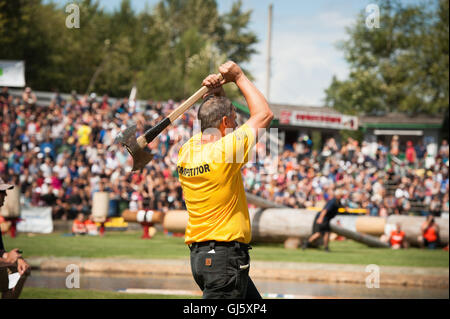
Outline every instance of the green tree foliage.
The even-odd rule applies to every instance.
[[[206,74],[217,72],[218,66],[229,58],[239,63],[246,62],[254,52],[253,46],[257,41],[256,35],[247,30],[251,12],[242,12],[240,0],[234,3],[229,13],[219,14],[216,0],[162,0],[152,8],[147,7],[141,12],[134,12],[130,0],[122,0],[119,8],[112,12],[103,10],[97,0],[82,0],[66,2],[78,4],[80,11],[80,28],[67,29],[65,23],[68,13],[64,12],[66,6],[49,3],[44,4],[42,0],[0,0],[0,59],[23,59],[26,63],[26,83],[36,90],[58,89],[62,92],[76,91],[80,93],[94,92],[114,96],[127,96],[135,83],[138,88],[138,98],[158,100],[169,99],[181,100],[197,90]]]
[[[355,114],[396,111],[412,114],[420,113],[441,114],[448,108],[449,80],[449,0],[429,1],[423,4],[404,4],[398,1],[383,0],[379,2],[380,14],[380,28],[368,29],[365,23],[366,17],[365,11],[359,15],[355,24],[347,29],[349,39],[340,43],[340,48],[344,51],[346,60],[350,66],[349,79],[341,81],[334,77],[326,92],[326,104],[343,112]]]
[[[246,30],[251,16],[251,11],[242,12],[242,1],[240,0],[233,4],[231,11],[223,16],[221,18],[223,22],[220,26],[219,31],[219,37],[223,40],[218,42],[218,47],[226,54],[228,58],[234,61],[243,61],[247,62],[252,54],[256,53],[256,50],[251,46],[258,41],[257,36],[252,31]]]

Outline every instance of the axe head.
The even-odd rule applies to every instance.
[[[153,154],[146,149],[141,148],[138,144],[136,140],[136,124],[124,130],[116,136],[115,140],[116,144],[118,142],[125,146],[128,151],[133,159],[133,166],[132,171],[142,170],[148,162],[152,161]]]

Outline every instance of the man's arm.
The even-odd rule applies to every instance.
[[[322,223],[325,216],[327,212],[327,210],[325,209],[323,209],[320,214],[317,220],[317,223],[321,224]]]
[[[15,263],[18,259],[22,257],[17,248],[16,248],[8,252],[4,251],[0,257],[4,262],[11,263]]]
[[[267,128],[270,124],[273,118],[273,113],[270,109],[268,103],[263,95],[246,76],[238,65],[231,61],[229,61],[219,67],[219,71],[223,76],[225,82],[233,82],[237,85],[244,97],[248,105],[250,113],[250,117],[246,124],[250,127],[254,129],[255,137],[259,128]]]

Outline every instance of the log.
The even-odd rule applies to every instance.
[[[297,238],[304,239],[310,236],[312,233],[313,222],[317,212],[304,209],[291,209],[258,197],[251,194],[247,194],[248,202],[261,207],[266,208],[270,206],[279,208],[259,209],[249,209],[249,213],[252,227],[252,242],[270,242],[283,243],[289,238]],[[420,234],[420,227],[426,217],[398,216],[390,216],[387,220],[379,217],[360,216],[362,217],[355,217],[355,231],[338,225],[337,221],[339,217],[333,219],[330,225],[332,232],[345,237],[367,245],[371,247],[389,247],[389,244],[381,241],[376,237],[382,235],[390,225],[400,222],[402,228],[405,232],[408,242],[417,244],[417,238]],[[173,232],[184,232],[188,222],[188,215],[187,211],[174,211],[166,213],[164,220],[164,228]],[[436,218],[436,221],[441,229],[440,234],[440,239],[443,244],[448,244],[448,219]]]
[[[252,241],[268,241],[277,242],[284,241],[291,237],[298,237],[304,239],[308,237],[312,234],[312,229],[315,217],[318,212],[302,209],[267,209],[263,211],[251,212],[252,228]],[[372,236],[359,233],[345,228],[341,226],[337,225],[337,221],[333,219],[330,224],[331,230],[337,234],[345,237],[365,244],[371,247],[389,247],[389,245]]]
[[[164,218],[164,213],[160,212],[161,211],[144,210],[136,211],[127,210],[123,211],[122,216],[123,217],[125,221],[130,222],[143,223],[141,222],[156,223],[162,223]]]
[[[311,235],[313,222],[316,212],[304,210],[284,209],[270,209],[262,211],[255,209],[250,209],[249,212],[252,228],[252,242],[265,242],[282,243],[289,237],[305,238]],[[170,211],[165,214],[163,228],[171,232],[176,232],[180,233],[185,232],[189,217],[187,211]]]
[[[291,209],[251,194],[247,194],[247,198],[248,202],[263,208],[273,207],[265,210],[259,209],[249,209],[249,213],[252,227],[252,242],[269,242],[284,243],[287,239],[293,237],[303,239],[311,236],[314,219],[317,212],[304,209]],[[404,216],[390,216],[386,219],[381,217],[375,217],[365,216],[355,217],[354,229],[349,229],[345,227],[344,219],[351,216],[338,216],[332,220],[330,225],[332,232],[345,237],[362,243],[372,247],[389,247],[389,244],[380,241],[377,237],[387,232],[397,223],[400,223],[401,227],[405,231],[406,239],[411,245],[418,245],[418,238],[421,234],[420,228],[426,217]],[[188,215],[187,211],[174,211],[166,213],[164,220],[164,228],[173,232],[184,232],[188,222]],[[440,228],[440,240],[442,244],[447,245],[449,241],[449,226],[448,219],[440,218],[435,219]],[[342,218],[341,225],[336,222]]]
[[[109,193],[107,192],[97,192],[93,194],[93,199],[92,210],[93,220],[96,222],[102,223],[106,221],[107,216],[109,209]]]
[[[180,233],[184,233],[186,229],[188,222],[189,216],[187,211],[183,210],[172,210],[174,211],[169,211],[165,213],[163,224],[163,228],[171,232]]]
[[[287,208],[286,206],[279,204],[273,202],[260,197],[247,192],[246,193],[247,201],[248,203],[256,206],[262,208]]]
[[[6,196],[4,205],[1,208],[0,212],[1,216],[9,218],[16,218],[20,217],[21,208],[20,203],[20,186],[16,185],[13,189],[6,190],[6,192],[7,196]]]
[[[282,209],[267,209],[263,211],[250,212],[252,224],[252,241],[284,241],[290,237],[308,238],[312,233],[312,229],[315,217],[318,212],[306,210],[284,208]],[[389,247],[389,245],[369,235],[366,235],[338,226],[335,219],[330,224],[331,230],[337,234],[345,237],[365,244],[372,247]],[[271,201],[264,200],[265,207]],[[279,204],[272,203],[274,206]]]
[[[252,227],[252,242],[264,242],[283,243],[288,239],[293,237],[303,239],[309,237],[312,233],[313,222],[317,212],[311,211],[304,209],[284,209],[268,209],[264,210],[250,209],[249,213]],[[345,237],[365,244],[372,247],[389,247],[388,244],[380,241],[376,238],[371,236],[362,234],[349,230],[337,225],[333,221],[330,225],[333,232]],[[163,224],[165,229],[172,232],[185,232],[189,217],[187,211],[170,211],[166,213]]]
[[[265,210],[249,209],[252,231],[252,242],[273,242],[282,243],[290,237],[307,238],[312,234],[313,221],[317,213],[303,209],[297,209],[283,208],[279,209],[274,208]]]
[[[384,234],[385,230],[386,219],[382,217],[366,216],[356,217],[356,224],[355,224],[357,232],[378,237]]]
[[[333,232],[337,234],[356,241],[367,245],[370,247],[389,248],[389,244],[381,241],[376,237],[356,232],[350,230],[340,226],[337,224],[336,220],[332,219],[330,223],[330,227]]]

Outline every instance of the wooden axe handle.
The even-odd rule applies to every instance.
[[[138,145],[142,148],[146,147],[146,145],[152,141],[168,126],[175,121],[178,117],[184,113],[194,105],[203,95],[207,93],[209,89],[205,86],[203,86],[191,96],[165,118],[156,125],[148,130],[142,135],[137,138]],[[221,81],[224,79],[220,73],[218,75]]]

